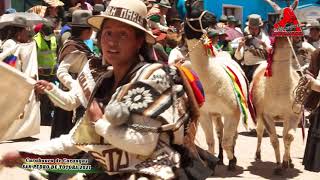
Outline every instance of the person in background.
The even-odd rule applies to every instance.
[[[156,44],[153,45],[157,59],[158,62],[162,63],[167,64],[168,60],[168,55],[165,48],[166,48],[166,40],[167,34],[162,32],[159,30],[154,30],[152,31],[156,38]]]
[[[4,27],[3,26],[0,30],[0,54],[2,51],[1,47],[3,43],[3,41],[6,37],[8,32],[8,29]],[[11,14],[16,12],[16,10],[11,8],[9,8],[5,10],[4,14]]]
[[[82,70],[88,59],[92,59],[95,58],[94,55],[84,42],[85,40],[90,39],[92,32],[92,28],[86,23],[88,18],[91,16],[91,12],[86,10],[75,10],[72,16],[72,21],[73,22],[69,23],[71,35],[65,42],[59,52],[58,60],[59,64],[57,71],[57,77],[59,81],[59,88],[64,91],[68,91],[72,89],[78,75]],[[54,115],[52,125],[51,134],[50,138],[52,139],[58,137],[63,134],[67,134],[72,129],[78,119],[83,116],[84,108],[81,106],[76,109],[72,111],[68,111],[63,109],[59,107],[54,107]],[[59,173],[49,173],[49,179],[57,179],[62,175]],[[83,154],[73,157],[75,158],[80,158]]]
[[[64,15],[64,18],[62,23],[62,27],[60,31],[59,46],[60,48],[59,49],[63,46],[64,42],[70,37],[71,37],[71,28],[69,24],[72,20],[72,14],[71,14],[68,12],[67,11]]]
[[[87,62],[87,60],[93,58],[94,56],[93,52],[89,48],[83,41],[89,40],[91,36],[93,31],[91,27],[85,21],[93,14],[87,10],[75,10],[72,16],[72,22],[69,24],[71,28],[71,37],[66,40],[63,45],[59,52],[58,60],[60,64],[57,71],[57,77],[62,84],[69,90],[72,88],[72,84],[74,83],[74,79],[76,79],[78,73],[80,73],[83,67]]]
[[[168,18],[168,23],[169,27],[173,27],[170,29],[169,28],[169,32],[177,33],[181,33],[182,29],[183,29],[182,24],[182,20],[178,17],[173,17],[169,19]]]
[[[162,0],[158,3],[155,3],[151,9],[149,11],[147,16],[148,24],[151,29],[158,29],[164,32],[166,32],[170,29],[169,28],[167,24],[166,15],[168,11],[169,8],[171,8],[171,5],[169,1],[167,0]]]
[[[310,32],[309,31],[309,36],[307,40],[308,42],[316,48],[320,48],[320,23],[317,21],[312,21],[308,27]]]
[[[232,41],[236,39],[236,38],[243,37],[243,35],[242,30],[236,27],[236,23],[238,22],[236,18],[233,16],[228,16],[227,18],[228,22],[227,20],[227,25],[224,29],[226,30],[226,32],[228,35],[227,39],[230,41]]]
[[[227,22],[228,20],[226,15],[221,15],[219,19],[219,23],[218,21],[217,26],[219,28],[225,28],[227,24]]]
[[[219,52],[220,48],[218,45],[219,36],[217,35],[219,35],[219,31],[215,29],[209,29],[208,32],[208,37],[211,41],[212,44]]]
[[[320,143],[319,138],[320,138],[319,134],[320,128],[320,107],[318,106],[314,109],[309,118],[310,124],[305,151],[303,159],[303,164],[306,170],[316,172],[320,172],[320,159],[318,158],[320,155]],[[307,79],[309,80],[310,84],[308,87],[312,90],[318,92],[320,92],[320,79],[319,72],[320,68],[319,64],[320,58],[320,49],[317,49],[312,55],[311,62],[309,68],[309,72],[312,74],[306,74]],[[313,99],[318,99],[319,101],[319,98],[315,98]],[[315,102],[318,103],[320,102]]]
[[[231,42],[228,40],[227,39],[228,35],[226,33],[224,29],[218,29],[218,35],[219,39],[218,40],[218,44],[217,44],[220,50],[228,52],[233,58],[234,55],[234,50],[231,45]]]
[[[53,33],[53,27],[48,24],[44,23],[42,24],[40,31],[32,38],[36,41],[37,49],[38,71],[40,81],[41,80],[45,80],[51,82],[56,82],[57,57],[58,45],[57,39]],[[53,116],[53,111],[54,107],[48,97],[44,95],[40,95],[40,101],[41,123],[44,125],[51,125]]]
[[[155,0],[145,0],[144,2],[147,7],[147,11],[149,11],[154,5],[157,1]]]
[[[12,64],[8,61],[7,57],[11,56],[16,50],[18,44],[21,43],[26,43],[30,41],[31,40],[29,36],[28,35],[28,29],[27,22],[26,18],[18,16],[16,16],[11,24],[2,28],[0,31],[1,36],[0,38],[3,42],[1,46],[0,47],[0,61],[3,61],[9,64],[18,69],[22,68],[21,67],[20,61],[16,61]]]
[[[93,11],[93,6],[89,3],[85,1],[87,0],[71,0],[69,9],[68,10],[71,14],[76,10],[86,10]]]
[[[248,34],[243,38],[241,40],[235,52],[235,58],[239,61],[241,61],[242,66],[247,78],[248,78],[249,82],[251,82],[253,74],[255,70],[259,65],[260,64],[267,59],[267,54],[269,51],[271,47],[271,43],[269,37],[264,33],[262,29],[263,23],[260,15],[256,14],[250,14],[249,17],[248,22],[247,22],[249,34]]]
[[[309,43],[305,41],[303,37],[294,36],[293,38],[292,36],[292,43],[294,50],[296,54],[299,65],[295,62],[297,61],[293,61],[292,66],[293,64],[294,69],[299,70],[305,70],[309,65],[311,59],[311,55],[316,49]],[[301,67],[303,69],[299,69],[299,66]],[[294,56],[293,54],[293,58],[295,58]]]
[[[168,64],[171,65],[178,64],[183,66],[184,67],[188,67],[186,68],[192,69],[191,62],[189,56],[189,51],[185,40],[185,36],[183,31],[181,35],[181,40],[179,41],[178,42],[177,46],[173,48],[169,55],[168,60]]]
[[[104,4],[95,4],[93,7],[92,15],[100,15],[103,11],[104,13],[105,8]]]
[[[227,19],[227,27],[235,30],[242,34],[243,34],[243,33],[241,29],[242,28],[237,27],[239,26],[239,20],[238,20],[233,16],[228,16]]]

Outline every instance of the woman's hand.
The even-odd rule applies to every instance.
[[[52,85],[51,83],[50,85],[50,82],[43,80],[38,80],[40,81],[36,81],[38,82],[36,83],[34,88],[37,94],[44,94],[44,91],[47,90],[51,90],[53,88]]]
[[[24,162],[23,161],[22,157],[18,151],[10,151],[12,152],[7,152],[2,158],[1,160],[0,158],[0,164],[5,166],[8,167],[13,167],[19,165],[20,165]]]
[[[103,114],[103,113],[98,103],[94,100],[93,101],[90,106],[88,110],[88,113],[89,119],[91,122],[95,122],[100,119],[102,118]]]

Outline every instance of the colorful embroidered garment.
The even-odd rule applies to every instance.
[[[194,71],[187,68],[180,66],[182,67],[179,67],[183,72],[187,78],[192,88],[193,92],[200,107],[202,106],[205,101],[205,96],[203,87],[200,81],[198,76],[197,75]]]
[[[115,135],[120,137],[119,142],[125,139],[129,139],[133,136],[138,136],[134,132],[144,132],[146,138],[148,134],[160,134],[157,130],[164,131],[170,130],[180,133],[174,135],[174,141],[179,141],[183,143],[185,124],[191,120],[185,118],[191,110],[187,95],[181,82],[180,74],[177,68],[173,66],[169,67],[158,64],[147,64],[142,67],[130,78],[130,82],[122,86],[118,87],[108,103],[107,108],[117,103],[121,103],[126,106],[130,114],[128,121],[124,126],[129,126],[128,133],[119,134]],[[80,149],[89,153],[104,166],[105,171],[115,173],[120,172],[135,171],[141,173],[153,175],[165,179],[170,179],[174,177],[173,169],[179,166],[181,156],[159,137],[159,142],[155,150],[150,156],[141,158],[137,154],[126,152],[124,148],[130,148],[128,144],[123,141],[122,149],[117,148],[113,145],[109,144],[107,140],[98,134],[85,115],[76,125],[72,134],[72,139],[75,146]],[[145,138],[145,141],[136,142],[136,144],[143,146],[141,142],[146,143],[150,140]],[[161,121],[162,126],[158,127],[152,124]],[[192,75],[194,85],[197,79]],[[117,164],[112,164],[117,159]],[[112,157],[113,161],[108,158]],[[98,86],[98,82],[95,84]]]

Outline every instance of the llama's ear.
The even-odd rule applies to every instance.
[[[294,1],[291,5],[290,7],[294,10],[296,9],[299,3],[299,0],[294,0]]]

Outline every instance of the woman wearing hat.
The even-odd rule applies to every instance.
[[[88,59],[94,58],[94,55],[88,47],[84,42],[85,40],[89,39],[92,33],[92,29],[87,23],[87,19],[91,16],[91,12],[86,10],[75,10],[72,16],[72,22],[69,24],[71,28],[71,36],[64,43],[59,52],[58,59],[59,65],[57,71],[57,77],[60,83],[59,86],[62,90],[67,91],[71,89],[74,82],[78,75],[82,70],[83,66],[87,63]],[[51,127],[51,134],[50,139],[58,137],[63,134],[67,134],[74,126],[76,121],[82,116],[84,110],[82,106],[72,111],[68,111],[63,109],[59,107],[54,107],[54,114],[53,121]],[[62,174],[56,173],[49,173],[49,179],[57,179]],[[77,156],[72,157],[74,158],[81,158],[81,155]]]
[[[0,31],[1,37],[1,41],[2,39],[3,43],[0,48],[2,51],[0,54],[0,60],[3,61],[7,57],[13,53],[14,53],[17,47],[17,44],[21,43],[25,43],[31,40],[30,35],[29,37],[30,34],[27,29],[27,21],[24,17],[16,16],[11,24],[2,28]],[[20,66],[16,66],[17,69]]]
[[[88,60],[94,58],[94,54],[85,43],[84,41],[90,39],[92,32],[92,28],[86,23],[87,19],[91,16],[91,12],[86,10],[75,10],[72,16],[71,31],[71,37],[66,40],[59,52],[58,60],[59,64],[57,71],[57,77],[61,83],[60,89],[61,88],[66,91],[71,89],[74,82],[78,75],[82,70],[84,66]],[[67,134],[74,125],[75,116],[76,114],[72,111],[66,111],[56,106],[54,116],[54,120],[52,125],[51,138],[59,137],[62,134]]]
[[[139,0],[112,0],[105,12],[101,15],[93,16],[88,19],[88,23],[93,27],[100,30],[100,39],[104,63],[111,66],[102,66],[100,62],[90,60],[80,74],[77,82],[69,92],[63,92],[54,85],[44,81],[39,81],[36,85],[35,89],[40,92],[46,89],[63,101],[63,104],[52,98],[56,105],[71,110],[82,104],[87,107],[85,115],[70,132],[68,135],[63,135],[40,146],[29,147],[19,151],[9,153],[3,157],[2,164],[12,166],[16,164],[23,158],[33,155],[39,156],[65,154],[72,155],[81,151],[89,153],[98,161],[106,173],[112,175],[112,179],[123,179],[136,176],[153,177],[160,179],[172,179],[176,177],[175,169],[180,166],[181,155],[173,148],[172,144],[180,145],[185,143],[184,138],[184,126],[176,124],[181,121],[185,123],[190,122],[190,117],[195,118],[189,109],[195,109],[191,96],[188,97],[177,76],[179,73],[175,67],[166,67],[158,63],[154,63],[149,59],[145,50],[145,45],[155,43],[155,39],[144,23],[147,12],[146,6]],[[104,173],[97,176],[106,176]],[[190,148],[193,143],[189,141]],[[94,87],[90,86],[95,83]]]

